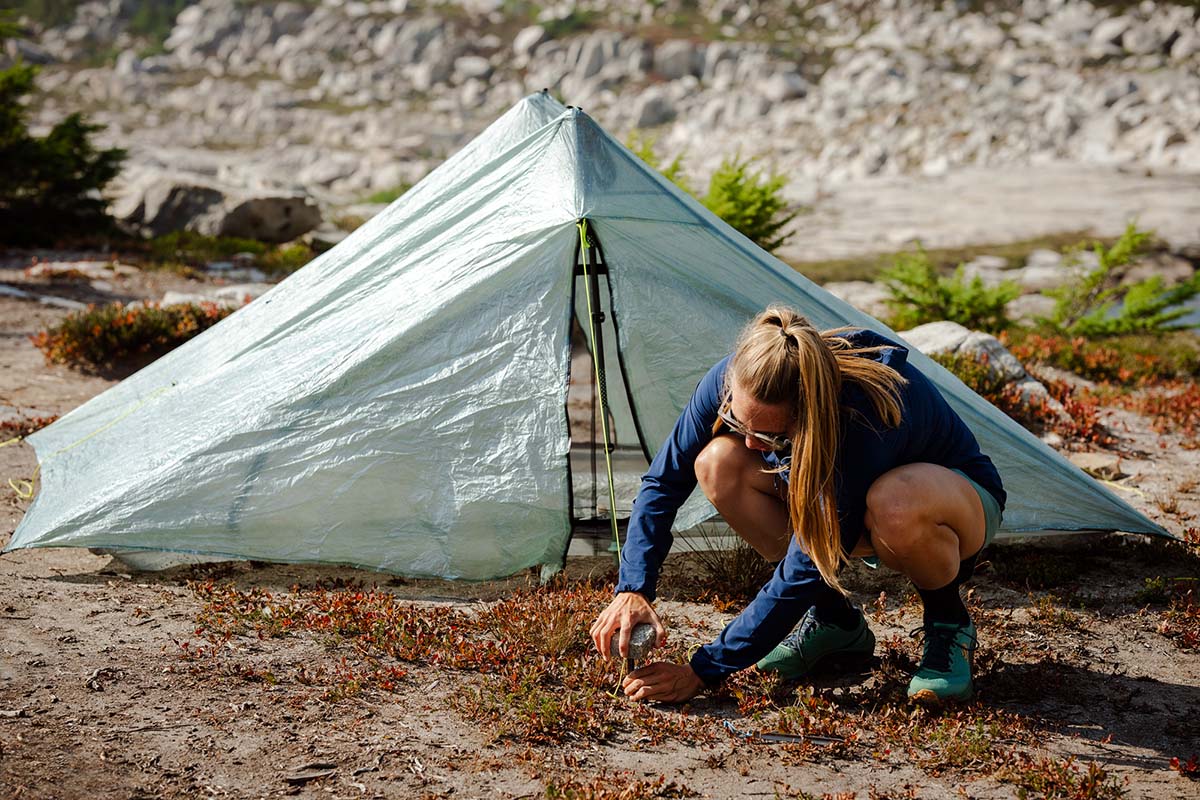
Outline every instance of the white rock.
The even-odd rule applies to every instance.
[[[926,355],[945,354],[967,357],[986,362],[989,372],[1005,382],[1013,382],[1029,379],[1028,374],[1018,360],[992,335],[978,331],[972,331],[957,323],[950,321],[940,321],[923,325],[899,333],[904,339]]]
[[[762,88],[762,93],[765,97],[773,102],[778,103],[797,98],[804,97],[808,91],[808,84],[797,72],[785,72],[773,75],[765,82]]]
[[[703,51],[691,42],[683,40],[670,40],[658,46],[654,51],[653,64],[654,70],[668,80],[675,80],[687,75],[699,75],[703,66]]]
[[[239,303],[226,300],[218,300],[208,294],[196,293],[190,293],[175,291],[169,291],[164,294],[159,303],[160,306],[165,306],[208,303],[217,303],[218,305],[235,306],[239,305]]]
[[[1200,51],[1200,34],[1195,31],[1184,31],[1176,40],[1172,46],[1170,53],[1172,59],[1180,61],[1188,59]]]
[[[251,302],[274,288],[274,284],[268,283],[243,283],[221,287],[212,291],[212,296],[218,300],[230,302],[240,306]]]
[[[1125,31],[1121,39],[1121,45],[1127,52],[1137,55],[1146,55],[1163,51],[1167,39],[1162,32],[1149,24],[1135,24]]]
[[[663,124],[674,119],[677,113],[676,109],[664,90],[659,87],[652,87],[643,92],[635,103],[634,120],[634,125],[639,128],[648,128]]]
[[[1133,24],[1133,20],[1125,16],[1118,16],[1100,21],[1092,31],[1091,42],[1095,45],[1120,45],[1123,37]]]
[[[1062,255],[1056,251],[1042,248],[1034,250],[1028,254],[1026,261],[1026,267],[1051,267],[1060,265],[1063,260]]]
[[[1021,322],[1032,322],[1042,318],[1049,317],[1055,307],[1054,299],[1038,293],[1033,293],[1019,296],[1008,303],[1005,308],[1006,315],[1011,320]]]
[[[454,63],[455,80],[460,83],[471,79],[486,80],[492,73],[492,66],[486,58],[479,56],[463,56],[456,59]]]
[[[534,25],[525,28],[518,32],[513,41],[513,52],[518,58],[529,59],[536,47],[548,39],[545,28],[540,25]]]

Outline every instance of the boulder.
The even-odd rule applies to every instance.
[[[1135,55],[1148,55],[1166,50],[1167,39],[1163,32],[1152,25],[1148,24],[1135,24],[1125,31],[1121,39],[1121,45],[1125,51]]]
[[[164,306],[210,303],[231,307],[235,307],[242,304],[228,299],[220,300],[210,295],[202,293],[191,293],[175,291],[167,291],[158,304]]]
[[[927,355],[945,354],[973,360],[985,366],[990,377],[999,384],[1011,387],[1025,407],[1040,407],[1063,422],[1069,418],[1065,409],[1048,391],[1042,383],[1030,376],[1021,364],[995,337],[983,332],[972,331],[950,320],[927,324],[899,334],[908,342]]]
[[[904,339],[926,355],[950,355],[969,358],[985,363],[993,376],[1007,383],[1032,380],[1020,362],[992,335],[978,331],[973,331],[955,322],[949,321],[940,321],[923,325],[899,333]]]
[[[1020,322],[1031,322],[1041,318],[1049,317],[1055,308],[1056,303],[1054,299],[1043,294],[1033,293],[1023,295],[1012,300],[1005,307],[1006,316],[1012,320]]]
[[[519,59],[529,59],[537,47],[548,39],[547,33],[544,27],[540,25],[534,25],[525,28],[518,32],[514,39],[512,45],[514,54]]]
[[[463,83],[471,79],[487,80],[492,73],[492,66],[488,60],[481,56],[468,55],[457,58],[454,63],[454,75],[456,82]]]
[[[274,288],[274,284],[268,283],[257,282],[229,285],[213,290],[212,295],[217,301],[230,302],[239,306],[247,304]]]
[[[683,40],[670,40],[658,46],[654,51],[653,62],[654,70],[668,80],[675,80],[688,75],[700,75],[704,64],[703,51],[691,42]]]
[[[24,39],[12,39],[4,43],[6,54],[13,60],[19,59],[29,64],[40,65],[54,64],[57,60],[53,54],[37,44]]]
[[[226,204],[224,213],[212,227],[213,235],[227,236],[252,239],[265,242],[278,243],[290,241],[317,227],[321,221],[321,214],[317,205],[307,194],[299,193],[289,194],[279,193],[253,196]]]
[[[183,178],[153,177],[136,185],[113,205],[114,215],[129,225],[151,236],[160,236],[173,231],[188,229],[191,223],[218,208],[225,202],[225,194],[219,189]]]
[[[1170,55],[1173,59],[1182,61],[1188,59],[1197,53],[1200,53],[1200,33],[1193,31],[1185,31],[1177,38],[1171,48]]]
[[[797,72],[785,72],[775,74],[766,80],[762,88],[762,94],[769,100],[776,103],[803,97],[808,93],[808,83]]]
[[[319,209],[307,194],[283,191],[245,194],[187,177],[155,176],[138,184],[114,205],[114,213],[129,226],[151,236],[159,236],[173,231],[188,230],[208,235],[231,236],[276,243],[290,241],[316,227],[322,221]]]
[[[1133,26],[1134,22],[1131,18],[1124,16],[1118,16],[1103,20],[1096,25],[1092,32],[1090,41],[1094,46],[1103,47],[1109,45],[1120,46],[1126,32]]]
[[[652,87],[642,93],[636,102],[634,116],[636,128],[649,128],[669,122],[676,117],[677,110],[665,91],[658,87]]]

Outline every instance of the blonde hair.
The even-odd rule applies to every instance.
[[[725,393],[729,399],[733,382],[762,404],[789,404],[795,409],[795,420],[790,435],[792,446],[787,504],[792,530],[828,585],[845,595],[836,573],[847,557],[842,547],[835,491],[835,478],[841,421],[840,393],[845,380],[861,386],[880,420],[890,427],[897,427],[901,418],[900,390],[908,382],[893,368],[863,355],[883,351],[887,346],[857,347],[840,335],[852,327],[820,331],[794,309],[772,305],[754,318],[742,331],[726,374]]]

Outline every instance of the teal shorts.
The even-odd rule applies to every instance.
[[[950,470],[966,479],[979,496],[985,516],[985,530],[984,547],[990,544],[995,538],[1002,520],[1002,513],[998,502],[990,492],[958,469]],[[877,556],[866,556],[861,559],[870,568],[877,569],[880,563]]]

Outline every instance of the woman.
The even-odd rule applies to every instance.
[[[707,372],[645,477],[633,507],[614,600],[590,628],[593,641],[605,659],[614,634],[624,656],[632,627],[642,621],[654,626],[661,646],[667,631],[652,607],[659,569],[670,548],[675,512],[697,484],[734,530],[767,560],[779,562],[773,577],[715,641],[697,650],[687,665],[656,663],[630,673],[624,681],[624,693],[636,700],[683,702],[735,672],[753,665],[798,679],[823,662],[871,656],[875,640],[860,610],[849,603],[837,573],[849,556],[861,556],[901,572],[912,580],[924,603],[924,651],[907,694],[928,705],[972,696],[971,659],[977,636],[958,589],[971,575],[980,550],[996,535],[1005,498],[997,471],[968,428],[924,375],[907,363],[907,349],[872,331],[847,329],[820,332],[794,310],[773,305],[744,329],[734,352]]]

